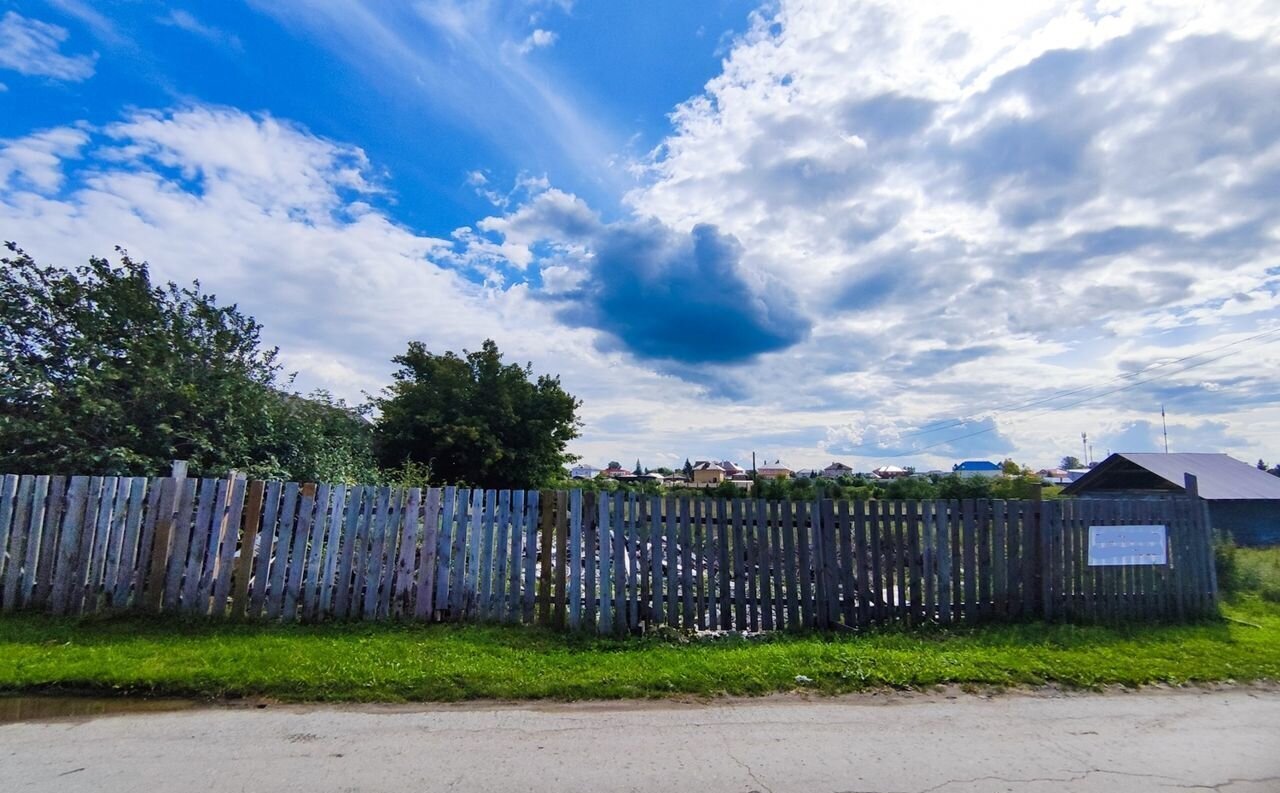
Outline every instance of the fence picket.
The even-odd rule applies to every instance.
[[[295,519],[298,509],[298,501],[301,488],[300,483],[286,483],[284,486],[271,563],[268,595],[266,601],[266,617],[271,620],[277,619],[283,609],[285,594],[286,576],[288,571],[290,554],[295,534]]]
[[[19,588],[22,576],[27,542],[31,534],[31,523],[33,515],[32,505],[34,492],[36,488],[36,477],[32,475],[22,475],[14,498],[8,550],[6,554],[5,545],[0,541],[0,562],[4,562],[7,555],[7,564],[3,564],[3,574],[0,578],[3,584],[0,594],[0,602],[4,611],[11,611],[16,608]]]
[[[254,569],[255,553],[259,535],[262,510],[265,499],[266,483],[262,480],[253,480],[248,487],[243,526],[239,544],[239,554],[236,560],[232,598],[231,614],[236,617],[245,616],[249,609],[249,588]]]
[[[317,489],[315,515],[310,527],[304,559],[300,598],[302,620],[311,621],[318,618],[322,576],[322,572],[325,568],[326,542],[330,521],[338,519],[336,515],[331,519],[332,502],[338,487],[320,483]]]
[[[438,611],[447,611],[449,603],[449,592],[451,581],[451,564],[457,496],[457,488],[450,486],[443,489],[442,508],[439,533],[437,537],[436,568],[435,578],[436,584],[433,607]]]
[[[223,524],[219,553],[213,575],[211,616],[220,617],[226,612],[231,591],[233,568],[239,538],[241,534],[241,523],[244,518],[247,481],[244,477],[237,477],[232,484],[227,510],[227,516]]]
[[[0,479],[0,581],[3,581],[3,576],[7,572],[9,555],[7,551],[10,538],[19,536],[22,532],[12,529],[19,479],[19,475],[9,474]]]
[[[414,487],[408,489],[405,496],[404,506],[400,518],[400,533],[398,559],[394,583],[393,605],[390,610],[390,615],[401,616],[413,615],[413,598],[415,594],[414,577],[421,534],[420,515],[422,503],[422,488]]]
[[[351,541],[354,531],[348,531],[344,538],[343,529],[348,521],[347,506],[350,499],[350,492],[346,484],[339,484],[333,488],[332,503],[332,511],[328,524],[328,535],[325,541],[325,556],[316,612],[317,619],[333,615],[336,610],[334,588],[339,585],[339,576],[340,562],[346,555],[346,547]]]
[[[539,540],[539,561],[540,575],[538,580],[537,609],[537,621],[541,624],[552,624],[552,566],[553,542],[557,532],[556,505],[558,494],[551,491],[540,497],[541,505],[539,524],[542,528]]]
[[[265,490],[265,507],[257,540],[257,554],[254,563],[254,571],[246,615],[252,618],[261,616],[265,607],[272,568],[272,561],[277,544],[276,539],[282,492],[282,483],[278,481],[267,482]]]
[[[50,480],[48,499],[38,556],[35,566],[36,573],[27,583],[29,589],[24,596],[23,605],[38,609],[47,608],[49,595],[52,587],[60,536],[59,532],[66,503],[66,492],[67,478],[63,476],[53,476]],[[131,577],[136,563],[131,562],[124,572]],[[117,598],[115,602],[119,605],[123,605],[123,599]],[[127,597],[128,580],[126,578],[125,591]]]
[[[417,589],[414,612],[415,616],[421,620],[431,619],[435,607],[436,575],[442,493],[441,488],[428,488],[426,495],[423,513],[423,536],[417,572]]]
[[[505,620],[508,573],[508,558],[510,550],[512,511],[511,490],[500,490],[498,494],[498,503],[497,522],[495,527],[496,543],[492,594],[488,618],[498,621]]]
[[[581,507],[582,513],[581,522],[582,546],[580,550],[582,562],[583,592],[582,596],[585,600],[581,609],[582,617],[581,624],[591,630],[597,630],[597,561],[599,557],[598,538],[598,513],[595,505],[596,494],[592,492],[583,493]],[[574,591],[575,598],[579,597],[579,591],[575,586]]]
[[[537,576],[540,535],[545,535],[549,520],[540,523],[542,495],[537,490],[528,492],[526,507],[525,530],[525,541],[524,576],[522,614],[524,622],[530,624],[534,622],[535,612]]]

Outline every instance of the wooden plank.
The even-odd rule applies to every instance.
[[[757,528],[756,539],[760,599],[759,604],[761,630],[770,631],[775,630],[774,611],[774,595],[772,583],[772,573],[774,565],[773,550],[770,546],[770,504],[761,498],[755,501],[756,507]]]
[[[372,511],[370,517],[367,544],[363,547],[364,555],[363,584],[361,596],[358,602],[358,613],[365,620],[376,619],[380,600],[380,589],[383,571],[383,560],[386,544],[387,525],[391,510],[392,491],[389,486],[377,488],[371,499]]]
[[[221,545],[226,527],[229,521],[229,503],[233,486],[233,480],[224,479],[219,481],[215,511],[211,519],[209,538],[205,549],[204,560],[199,569],[196,599],[192,605],[194,612],[204,615],[209,613],[214,581],[217,574]],[[238,526],[240,516],[235,518]]]
[[[440,518],[443,493],[440,488],[428,488],[425,494],[422,519],[423,523],[422,541],[415,577],[416,590],[413,613],[416,619],[424,621],[432,620],[435,607],[436,576]]]
[[[12,528],[16,503],[19,480],[19,475],[7,474],[0,481],[0,582],[7,572],[9,556],[7,549],[11,536],[17,532]]]
[[[463,601],[461,605],[459,617],[474,618],[478,602],[478,590],[480,582],[481,550],[484,538],[485,525],[490,519],[492,502],[496,495],[490,495],[495,491],[487,491],[477,488],[472,491],[471,520],[468,530],[465,575],[462,584]]]
[[[525,532],[524,584],[523,589],[523,622],[531,624],[534,620],[534,612],[536,593],[540,532],[545,533],[539,519],[542,496],[539,491],[534,490],[527,492]]]
[[[468,610],[469,614],[482,619],[489,619],[492,607],[492,591],[495,572],[494,567],[495,551],[494,547],[496,527],[498,516],[498,491],[491,489],[486,491],[483,522],[480,537],[477,589],[473,608]]]
[[[266,484],[263,516],[256,543],[257,547],[246,615],[249,619],[261,617],[266,604],[273,564],[273,558],[278,545],[276,540],[281,504],[283,484],[278,481],[271,481]]]
[[[936,579],[936,521],[935,510],[936,502],[931,500],[920,501],[921,560],[922,568],[922,619],[926,622],[938,622]]]
[[[596,505],[596,494],[592,492],[582,494],[582,542],[581,553],[584,597],[580,627],[597,631],[597,609],[598,511]],[[575,589],[575,596],[579,590]]]
[[[398,563],[399,542],[402,536],[403,516],[408,496],[406,488],[392,488],[387,524],[385,535],[376,615],[378,619],[384,619],[390,616]]]
[[[245,512],[245,501],[248,482],[244,477],[237,477],[231,485],[231,491],[222,533],[218,560],[213,579],[211,616],[220,618],[225,614],[231,594],[232,580],[236,552],[239,544]]]
[[[730,554],[731,558],[730,571],[732,578],[733,628],[740,631],[748,629],[747,608],[746,566],[747,562],[744,525],[746,518],[744,514],[744,501],[735,497],[731,502]]]
[[[813,573],[811,552],[812,548],[813,530],[811,523],[811,505],[807,502],[793,502],[796,530],[796,540],[798,555],[798,564],[800,619],[802,625],[807,628],[816,627],[816,616],[814,611],[813,590]]]
[[[404,497],[404,507],[400,516],[399,546],[394,584],[393,602],[390,611],[390,615],[403,616],[414,614],[413,600],[416,593],[415,574],[422,534],[421,516],[422,498],[422,489],[417,487],[406,489]]]
[[[908,567],[907,573],[910,620],[912,624],[920,624],[925,618],[922,589],[924,572],[921,533],[921,507],[918,501],[913,500],[906,502],[905,516],[907,521],[906,544]]]
[[[32,504],[36,486],[36,477],[32,475],[21,475],[14,499],[8,551],[6,553],[4,545],[0,542],[0,562],[7,556],[7,563],[3,569],[3,586],[0,592],[0,606],[7,612],[16,610],[19,588],[22,578],[26,547],[32,533]]]
[[[754,632],[760,630],[759,609],[760,605],[759,578],[758,513],[756,500],[743,498],[743,533],[744,541],[743,558],[745,562],[743,569],[746,587],[747,628]]]
[[[448,610],[452,566],[451,564],[457,496],[457,488],[453,486],[443,488],[440,527],[437,539],[434,608],[437,612]]]
[[[119,477],[103,477],[97,518],[92,547],[87,563],[84,567],[84,585],[78,610],[79,613],[91,614],[98,611],[101,589],[106,567]]]
[[[866,503],[866,525],[870,563],[870,598],[868,604],[871,619],[879,625],[887,619],[887,611],[884,592],[884,563],[885,549],[881,531],[882,525],[881,516],[884,502],[880,500],[871,500]]]
[[[465,598],[464,584],[467,571],[468,530],[472,522],[470,514],[474,511],[478,516],[482,510],[478,504],[473,510],[473,503],[476,498],[482,498],[482,490],[458,489],[451,543],[447,608],[451,620],[460,621],[464,615],[463,610]]]
[[[643,522],[639,518],[640,501],[633,492],[627,496],[628,587],[630,594],[628,598],[628,624],[631,630],[639,630],[642,593],[640,582],[642,573]]]
[[[268,619],[275,620],[279,618],[283,607],[290,554],[293,543],[301,484],[290,482],[284,484],[275,535],[267,595],[265,603],[265,614]]]
[[[32,608],[41,609],[47,608],[49,595],[51,591],[56,563],[59,540],[59,531],[66,502],[67,476],[53,476],[50,480],[49,492],[38,558],[35,565],[36,575],[27,585],[34,583],[34,587],[24,597],[24,604]],[[132,562],[126,571],[131,575],[134,571]],[[124,601],[118,598],[114,602],[123,606]],[[125,591],[127,596],[129,579],[125,581]],[[141,513],[141,503],[137,510]]]
[[[769,502],[770,547],[771,555],[775,629],[780,630],[787,626],[787,612],[785,594],[785,576],[786,558],[783,541],[783,529],[781,516],[782,502]]]
[[[540,574],[538,582],[538,607],[537,612],[538,622],[542,624],[550,624],[552,620],[552,556],[557,523],[555,509],[558,495],[550,491],[540,496],[541,505],[539,521],[540,538],[539,547],[539,558]]]
[[[554,585],[553,624],[557,629],[564,629],[567,623],[566,612],[568,607],[569,557],[570,519],[569,508],[571,495],[564,491],[556,491],[555,547],[553,561],[555,581]]]
[[[952,602],[953,581],[952,574],[951,522],[949,501],[937,500],[934,503],[934,525],[936,548],[937,583],[936,593],[939,623],[948,626],[953,621]]]
[[[312,521],[306,550],[300,599],[302,618],[312,622],[321,616],[320,607],[323,574],[327,567],[326,556],[330,551],[326,542],[331,526],[340,522],[341,514],[335,511],[333,502],[339,488],[322,482],[317,489],[315,515]]]
[[[351,583],[347,617],[360,618],[363,614],[367,575],[375,525],[375,513],[377,509],[378,487],[366,486],[363,490],[358,519],[356,525],[354,549],[351,572]]]
[[[964,560],[964,621],[972,624],[978,620],[978,540],[977,521],[974,517],[975,507],[973,499],[964,499],[960,504],[961,521],[960,534],[961,550]]]
[[[893,524],[894,562],[895,582],[894,612],[897,620],[905,623],[909,617],[908,590],[908,572],[909,564],[908,553],[909,549],[906,534],[908,520],[905,513],[906,503],[902,501],[892,502],[894,511]]]
[[[716,608],[720,628],[724,631],[732,627],[733,621],[732,609],[733,603],[730,561],[730,552],[728,546],[733,530],[733,523],[730,511],[730,502],[723,499],[716,499],[716,575],[712,584],[716,589]]]
[[[992,537],[991,514],[991,504],[987,498],[975,502],[976,543],[977,607],[979,618],[988,620],[992,615],[992,558],[991,545]]]
[[[613,587],[613,625],[615,633],[625,633],[629,628],[628,586],[628,576],[635,566],[630,563],[626,511],[627,502],[623,493],[619,492],[606,497],[611,504],[612,552],[613,571],[611,575]]]
[[[596,503],[596,524],[599,536],[597,557],[600,577],[599,586],[599,615],[598,632],[602,634],[614,633],[614,593],[613,582],[615,545],[614,538],[614,529],[611,512],[612,500],[611,495],[606,492],[599,494]]]
[[[679,586],[679,555],[680,505],[678,499],[671,497],[664,499],[662,544],[663,556],[665,561],[664,610],[666,624],[673,627],[679,624],[680,599]]]
[[[205,558],[205,552],[220,497],[225,499],[225,492],[219,492],[223,484],[217,478],[186,479],[173,526],[172,547],[165,591],[165,610],[180,608],[192,611]],[[186,494],[193,485],[199,488],[190,494],[196,505],[194,520],[185,506]]]
[[[1007,565],[1007,504],[1005,500],[998,499],[991,502],[992,532],[991,563],[992,613],[1001,618],[1008,616]]]
[[[139,591],[145,591],[145,604],[149,609],[159,610],[163,601],[172,530],[172,524],[177,493],[180,487],[177,481],[169,477],[169,484],[162,484],[159,490],[161,494],[157,503],[155,511],[156,519],[150,532],[152,539],[146,583],[146,587],[139,587]]]
[[[116,497],[121,520],[117,533],[116,555],[112,573],[104,584],[104,591],[108,607],[119,609],[128,605],[130,587],[135,577],[138,554],[138,542],[142,524],[147,480],[143,477],[133,477],[123,481],[127,481],[127,493]],[[55,497],[51,491],[50,508],[61,500],[61,492]]]
[[[346,546],[352,542],[354,529],[343,534],[348,521],[348,503],[351,498],[351,492],[346,484],[336,484],[332,491],[332,512],[328,522],[324,561],[316,609],[316,616],[321,619],[335,614],[336,610],[335,588],[339,586],[340,563],[346,554]]]
[[[844,625],[853,626],[857,624],[857,598],[856,579],[857,559],[854,552],[853,523],[850,503],[842,498],[835,506],[835,523],[837,535],[838,556],[836,568],[839,576],[839,613]]]
[[[664,578],[663,563],[664,559],[662,502],[658,496],[641,497],[644,507],[644,515],[648,522],[648,541],[646,549],[648,563],[646,568],[649,596],[647,624],[651,629],[664,621]]]
[[[255,553],[259,536],[263,505],[265,500],[266,482],[262,480],[253,480],[248,484],[242,532],[239,543],[239,551],[235,561],[234,581],[232,592],[231,615],[235,617],[247,616],[249,609],[249,588],[254,569]]]
[[[90,478],[86,476],[73,476],[70,481],[67,497],[68,504],[59,536],[59,543],[53,583],[51,588],[50,609],[55,614],[67,613],[75,578],[72,571],[75,566],[87,505],[90,483]]]
[[[521,574],[523,569],[524,551],[524,542],[526,534],[525,521],[525,506],[526,490],[512,490],[509,514],[511,522],[507,566],[506,593],[501,617],[505,622],[519,623],[521,618]]]
[[[146,587],[153,566],[152,561],[155,543],[156,527],[162,503],[169,503],[161,501],[164,477],[155,477],[149,481],[146,505],[138,545],[138,560],[134,572],[132,606],[136,608],[146,606],[144,598]]]
[[[582,586],[582,536],[583,510],[581,490],[575,489],[568,492],[568,544],[565,558],[568,569],[568,586],[564,596],[567,600],[568,626],[571,630],[579,628],[581,619]]]
[[[193,519],[183,507],[177,508],[171,533],[171,547],[165,581],[163,608],[169,610],[177,608],[181,602],[188,605],[193,598],[199,572],[199,566],[203,559],[203,542],[200,537],[207,538],[209,521],[212,517],[217,490],[217,480],[213,478],[200,479],[187,479],[182,482],[182,493],[179,497],[180,502],[185,499],[188,491],[193,486],[197,488],[191,495],[195,503],[196,513]],[[191,556],[196,557],[195,570],[191,569]],[[186,595],[188,581],[192,594]]]
[[[694,551],[694,510],[697,504],[686,495],[679,498],[681,507],[680,544],[680,567],[681,625],[687,629],[697,629],[697,623],[695,611],[696,599],[694,584],[695,579],[693,566],[696,558]]]
[[[106,552],[106,564],[102,580],[102,600],[105,608],[113,608],[116,590],[121,573],[121,561],[125,551],[125,530],[128,519],[129,500],[133,482],[133,477],[119,477],[116,483],[111,525]]]
[[[92,557],[99,519],[100,503],[103,487],[104,478],[100,476],[92,476],[89,480],[89,487],[79,539],[79,544],[74,557],[74,566],[70,573],[72,582],[67,607],[67,614],[82,614],[88,575],[93,565]]]
[[[49,508],[50,486],[51,477],[47,475],[36,475],[31,499],[26,542],[23,550],[21,574],[18,578],[12,598],[7,598],[5,603],[12,603],[14,608],[28,606],[39,574],[37,566],[40,556],[41,546],[45,539],[46,512]],[[121,498],[121,504],[126,503]]]
[[[861,627],[870,626],[872,618],[871,571],[872,567],[868,523],[868,503],[865,499],[853,502],[852,529],[853,562],[856,590],[856,624]]]
[[[295,517],[294,528],[290,541],[288,553],[288,565],[286,571],[279,617],[286,622],[292,622],[298,619],[298,609],[305,566],[307,544],[316,518],[317,485],[313,483],[302,483],[300,490],[300,500]]]
[[[497,520],[495,527],[495,557],[489,618],[498,621],[504,620],[506,615],[507,585],[509,576],[508,561],[510,552],[512,512],[511,490],[499,490],[498,495]]]

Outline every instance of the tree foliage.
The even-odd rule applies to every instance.
[[[489,487],[537,487],[562,479],[564,466],[575,459],[565,451],[567,443],[578,435],[580,426],[576,413],[581,402],[563,389],[558,377],[542,375],[534,379],[530,365],[504,364],[496,343],[487,339],[479,352],[433,354],[420,342],[411,342],[406,352],[393,360],[398,366],[393,383],[376,402],[380,415],[375,431],[375,449],[383,467],[397,467],[409,462],[429,465],[434,481]]]
[[[221,475],[234,468],[254,474],[299,479],[363,477],[372,463],[369,428],[366,421],[322,392],[309,399],[283,393],[276,387],[279,370],[275,350],[261,347],[259,324],[233,306],[221,306],[195,282],[189,287],[152,284],[148,266],[118,248],[119,264],[98,257],[73,270],[40,265],[11,242],[0,266],[0,467],[10,470],[87,474],[152,475],[165,471],[171,459],[187,459],[193,475]]]
[[[1066,470],[1074,470],[1083,469],[1085,466],[1083,462],[1078,458],[1069,455],[1063,457],[1060,463],[1059,467]]]

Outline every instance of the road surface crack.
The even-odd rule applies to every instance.
[[[743,769],[754,783],[766,793],[773,793],[772,789],[760,779],[749,765],[737,757],[732,751],[727,737],[722,736],[725,746],[725,752],[726,756]]]

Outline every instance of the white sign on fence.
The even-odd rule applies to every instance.
[[[1165,525],[1131,525],[1127,526],[1089,526],[1088,566],[1147,565],[1167,565],[1167,530]]]

